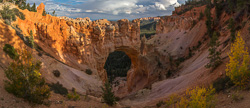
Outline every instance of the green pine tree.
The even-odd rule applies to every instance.
[[[36,12],[37,12],[36,7],[36,5],[35,2],[31,8],[31,11]]]
[[[34,59],[31,52],[26,50],[21,50],[23,51],[19,51],[19,58],[15,59],[8,67],[5,71],[5,75],[8,79],[9,80],[5,80],[5,82],[4,86],[7,92],[14,94],[15,96],[23,98],[33,103],[41,104],[47,99],[50,97],[50,90],[46,83],[44,79],[41,75],[40,70],[42,66],[40,61]]]
[[[31,11],[31,8],[29,3],[26,5],[27,9],[27,10]]]
[[[57,16],[55,13],[55,9],[52,13],[52,16]]]
[[[234,11],[235,6],[235,2],[234,1],[236,0],[227,0],[229,9],[232,14]]]
[[[219,47],[220,43],[218,41],[218,34],[215,32],[214,32],[209,44],[210,48],[209,49],[209,54],[208,59],[211,61],[204,67],[208,68],[212,68],[212,70],[213,70],[220,65],[222,61],[221,60],[221,56],[220,58],[221,52],[222,51],[218,51],[217,48]]]
[[[47,14],[45,10],[43,10],[42,16],[46,16],[46,14]]]
[[[230,18],[229,21],[228,29],[230,29],[231,35],[230,34],[231,38],[231,41],[234,41],[235,39],[236,30],[235,29],[235,22],[233,18]]]
[[[207,18],[206,23],[207,28],[207,32],[210,38],[211,37],[212,37],[213,34],[211,33],[213,33],[212,28],[212,20],[210,9],[211,11],[211,9],[208,5],[207,8],[205,10],[205,14]]]
[[[102,97],[104,102],[111,106],[113,106],[116,102],[114,94],[112,91],[112,85],[108,82],[110,81],[106,81],[105,86],[104,84],[104,88],[102,88],[103,92],[103,96]]]
[[[31,46],[31,48],[34,48],[34,39],[32,30],[30,30],[30,33],[29,42]]]

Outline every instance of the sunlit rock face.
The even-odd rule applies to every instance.
[[[137,18],[137,20],[130,21],[126,19],[123,19],[116,22],[112,22],[105,19],[98,20],[92,21],[88,18],[84,18],[72,19],[65,17],[55,17],[50,15],[42,16],[42,13],[45,7],[43,3],[37,8],[37,12],[30,12],[26,10],[20,10],[25,14],[26,18],[25,20],[18,19],[17,22],[18,27],[21,29],[24,35],[29,36],[31,31],[32,31],[36,42],[43,50],[58,60],[70,66],[80,70],[85,68],[86,65],[93,70],[98,70],[94,74],[98,75],[103,82],[107,79],[107,75],[104,68],[104,65],[108,56],[111,52],[118,51],[123,51],[130,57],[132,65],[127,77],[127,83],[129,91],[145,87],[148,83],[149,76],[146,67],[148,60],[143,60],[145,59],[141,54],[142,48],[141,50],[140,29],[140,22]]]

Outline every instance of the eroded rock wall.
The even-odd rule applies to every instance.
[[[60,18],[48,15],[42,17],[42,13],[45,7],[43,3],[37,8],[37,12],[31,12],[27,10],[21,10],[27,18],[24,20],[18,19],[16,23],[25,36],[30,36],[30,32],[32,31],[36,43],[47,53],[58,60],[76,69],[84,71],[86,65],[93,70],[97,70],[97,73],[93,73],[100,77],[100,80],[105,81],[107,77],[104,69],[104,65],[109,54],[114,51],[123,51],[131,58],[132,64],[132,70],[138,70],[138,58],[140,54],[140,46],[141,42],[140,37],[140,21],[136,20],[130,21],[126,19],[123,19],[116,22],[112,22],[105,19],[98,20],[92,21],[88,18],[84,18],[72,19],[65,17],[60,17]],[[127,77],[129,79],[134,79],[135,75]],[[128,83],[134,83],[133,81]]]

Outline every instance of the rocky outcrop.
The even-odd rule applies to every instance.
[[[152,20],[157,21],[161,18],[159,17],[146,17],[144,18],[139,18],[139,20]]]
[[[29,36],[31,31],[34,35],[35,41],[46,53],[63,63],[78,70],[85,71],[87,67],[92,70],[97,77],[95,78],[104,82],[107,78],[107,74],[104,68],[104,65],[109,54],[114,51],[123,51],[130,57],[132,64],[131,68],[127,74],[126,91],[131,92],[139,90],[146,87],[151,89],[151,84],[160,79],[164,79],[166,72],[169,68],[169,64],[168,53],[164,52],[163,47],[156,47],[159,46],[156,42],[155,38],[149,41],[145,39],[140,40],[140,20],[138,19],[131,21],[124,19],[114,22],[104,19],[92,21],[88,18],[81,18],[73,19],[65,17],[56,17],[48,15],[41,16],[45,6],[42,4],[37,8],[37,12],[31,12],[27,10],[20,10],[25,14],[26,18],[25,20],[18,19],[16,23],[22,31],[24,35]],[[167,17],[161,18],[157,27],[157,34],[163,34],[178,30],[189,30],[193,23],[194,19],[191,17],[178,17],[173,16],[171,17]],[[179,48],[180,46],[175,47],[170,47],[173,49],[164,49],[170,51]],[[183,51],[175,52],[175,56],[181,53],[185,54],[185,50]],[[184,48],[185,49],[193,42],[191,40]],[[159,42],[165,39],[158,39]],[[172,41],[170,45],[175,45]]]
[[[104,65],[109,54],[114,51],[124,51],[131,59],[132,64],[131,69],[127,77],[128,91],[134,91],[136,87],[136,89],[140,89],[148,85],[149,83],[148,79],[151,78],[149,73],[142,70],[147,70],[144,64],[147,64],[148,60],[140,54],[140,49],[141,45],[140,34],[140,22],[137,18],[137,20],[130,21],[126,19],[123,19],[116,22],[112,22],[105,19],[98,20],[92,21],[88,18],[84,18],[72,19],[65,17],[59,17],[61,18],[50,16],[51,15],[42,16],[42,12],[44,9],[44,4],[42,4],[37,8],[37,12],[30,12],[27,10],[20,10],[25,14],[26,18],[25,20],[18,19],[16,23],[22,31],[24,35],[29,36],[31,31],[32,31],[36,42],[43,50],[58,60],[76,69],[81,70],[88,68],[98,71],[94,74],[99,76],[102,81],[106,81],[107,75],[104,69]],[[141,75],[148,76],[146,77],[141,77]],[[134,87],[139,84],[141,86]]]
[[[173,16],[167,16],[161,17],[156,27],[156,33],[159,34],[168,33],[173,31],[177,29],[187,30],[189,29],[191,30],[199,21],[200,20],[204,18],[199,19],[201,11],[203,14],[206,6],[202,6],[200,7],[196,7],[189,10],[191,11],[188,11],[180,15],[175,14],[183,10],[183,8],[181,7],[175,9],[177,10],[173,11]]]

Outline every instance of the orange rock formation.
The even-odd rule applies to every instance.
[[[111,22],[105,19],[100,20],[92,21],[88,18],[78,19],[72,19],[64,17],[55,17],[50,15],[42,16],[42,13],[45,7],[43,3],[37,7],[37,12],[31,12],[27,10],[20,10],[25,14],[26,20],[17,19],[17,24],[22,31],[24,35],[29,36],[32,29],[35,40],[41,48],[55,58],[67,64],[68,65],[80,70],[82,69],[83,65],[86,65],[93,70],[97,70],[99,76],[101,80],[106,81],[107,75],[103,67],[109,54],[114,51],[124,51],[131,59],[132,64],[130,72],[128,72],[127,81],[129,91],[133,91],[142,88],[146,86],[150,83],[152,79],[148,73],[142,70],[145,65],[148,62],[140,59],[146,59],[140,56],[140,47],[141,43],[140,36],[140,22],[138,19],[131,22],[127,19],[123,19],[116,22]],[[137,87],[138,83],[142,83]],[[140,77],[143,75],[144,77]]]

